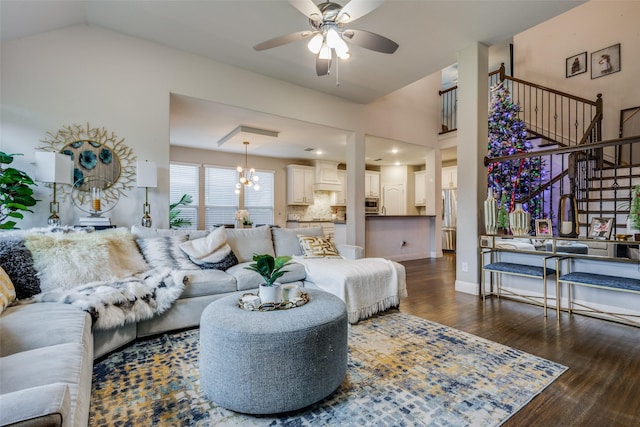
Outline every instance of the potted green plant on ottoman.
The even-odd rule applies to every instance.
[[[257,254],[252,257],[254,262],[245,268],[256,272],[263,278],[264,283],[260,285],[259,292],[261,303],[273,302],[274,303],[281,303],[281,298],[280,285],[275,281],[288,271],[282,268],[291,261],[291,256],[282,256],[274,257],[269,254]]]

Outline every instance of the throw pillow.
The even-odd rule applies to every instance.
[[[180,245],[188,240],[188,235],[164,236],[156,237],[148,238],[138,238],[136,241],[145,259],[151,268],[158,269],[167,267],[178,270],[195,270],[199,268],[190,261],[187,255],[180,249]]]
[[[231,250],[230,253],[220,261],[212,263],[204,262],[199,264],[200,268],[204,270],[209,269],[213,269],[226,271],[229,268],[233,266],[238,264],[238,260],[235,254]]]
[[[214,230],[205,237],[187,241],[181,244],[180,247],[189,257],[191,261],[199,265],[205,263],[209,263],[213,264],[218,263],[225,259],[231,253],[231,249],[227,242],[226,232],[224,227],[219,227]]]
[[[10,305],[16,298],[16,294],[15,289],[11,280],[5,271],[5,270],[0,267],[0,315],[4,310],[4,309]]]
[[[299,241],[298,236],[299,235],[323,237],[324,234],[322,226],[314,226],[316,227],[300,228],[272,228],[273,242],[276,256],[301,256],[302,252]]]
[[[304,257],[321,257],[332,256],[339,257],[340,255],[332,241],[323,237],[298,235],[298,236]]]
[[[247,262],[252,262],[254,254],[266,254],[275,255],[273,245],[270,227],[266,226],[243,229],[225,229],[228,243],[240,263]]]
[[[5,271],[13,283],[16,293],[16,298],[19,300],[30,298],[41,292],[39,279],[34,264],[31,252],[25,245],[24,240],[16,240],[2,239],[0,242],[0,265]]]
[[[35,268],[40,278],[40,287],[43,292],[59,289],[70,289],[76,286],[92,282],[116,280],[131,276],[137,273],[147,270],[148,266],[137,247],[133,236],[127,229],[116,229],[85,233],[64,234],[58,233],[50,235],[25,235],[25,244],[32,254]]]

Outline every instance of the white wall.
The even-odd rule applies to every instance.
[[[590,1],[524,32],[514,36],[514,55],[516,77],[589,99],[595,100],[598,93],[603,93],[604,114],[603,125],[603,139],[613,139],[618,137],[620,110],[640,105],[640,87],[638,80],[640,71],[640,1]],[[586,51],[590,62],[592,52],[617,44],[621,43],[621,71],[591,80],[591,64],[589,63],[587,72],[568,78],[565,71],[566,58],[579,54]]]
[[[34,151],[49,130],[54,132],[66,125],[90,123],[93,127],[104,127],[120,136],[133,150],[137,158],[156,161],[159,167],[159,187],[149,193],[155,225],[166,228],[168,222],[169,106],[170,92],[353,131],[351,158],[364,155],[364,144],[356,144],[368,133],[421,145],[429,144],[434,134],[421,111],[406,105],[400,110],[392,95],[368,107],[223,64],[195,55],[95,27],[76,26],[3,43],[1,51],[0,98],[2,102],[0,148],[4,152],[25,153],[15,165],[33,175]],[[111,215],[115,223],[126,226],[137,223],[141,215],[144,191],[133,188],[120,201]],[[39,185],[35,195],[44,201],[36,206],[34,215],[30,215],[18,225],[22,228],[44,225],[48,216],[49,190]],[[62,223],[75,223],[79,213],[67,202],[61,202]],[[360,187],[350,180],[350,196],[356,200],[355,191]],[[352,236],[352,241],[363,239],[364,227],[360,222],[358,236]],[[350,168],[350,174],[358,173],[358,168]],[[432,97],[430,93],[422,95],[424,99]]]

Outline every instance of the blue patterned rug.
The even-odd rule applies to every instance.
[[[94,367],[90,415],[90,426],[103,426],[344,426],[489,426],[502,424],[563,373],[567,368],[556,363],[477,337],[473,335],[394,310],[351,326],[349,330],[349,359],[347,375],[342,385],[329,397],[305,409],[285,414],[258,417],[235,413],[212,404],[203,394],[198,375],[199,330],[193,330],[164,335],[134,344],[109,356]]]

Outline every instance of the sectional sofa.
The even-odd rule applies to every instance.
[[[31,230],[15,233],[0,233],[0,266],[14,272],[11,279],[20,282],[16,289],[19,300],[0,313],[0,425],[49,425],[84,426],[88,422],[93,361],[139,338],[199,325],[201,313],[208,304],[227,295],[255,291],[261,280],[257,274],[244,268],[255,253],[293,256],[295,261],[279,281],[323,289],[368,306],[352,313],[351,322],[400,303],[400,298],[406,295],[404,268],[399,264],[384,260],[362,259],[362,248],[345,245],[338,248],[343,259],[304,258],[298,239],[299,234],[322,237],[322,227],[299,229],[260,228],[205,231],[152,230],[134,227],[130,230],[122,229],[87,233],[83,230]],[[360,277],[354,281],[347,272],[353,271],[353,276],[362,276],[376,264],[382,270],[391,265],[391,285],[363,291],[369,280]],[[218,259],[215,254],[199,258],[186,254],[184,247],[206,248],[207,241],[217,246],[222,232],[225,249]],[[113,286],[129,298],[91,306],[85,301],[102,294],[107,285]],[[351,294],[340,291],[335,279],[343,276],[354,286]],[[323,261],[327,263],[334,276],[314,274]],[[84,286],[69,286],[81,276],[89,280],[103,278]],[[131,297],[129,291],[143,292],[148,281],[155,281],[151,292]],[[33,263],[30,272],[21,259],[30,257]],[[25,287],[32,286],[29,291],[38,293],[25,298]],[[128,272],[138,280],[117,277]],[[138,272],[141,268],[151,269],[154,273]],[[354,290],[365,296],[355,299]],[[41,288],[33,286],[39,279]],[[172,303],[160,302],[163,297]],[[103,309],[108,305],[113,311]],[[106,327],[119,322],[116,327]]]

